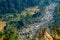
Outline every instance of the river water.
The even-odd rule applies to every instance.
[[[48,24],[54,22],[54,15],[56,15],[57,13],[55,13],[56,12],[56,9],[58,5],[58,1],[56,0],[57,1],[49,2],[49,4],[43,7],[42,10],[43,10],[44,7],[44,16],[41,18],[40,22],[37,22],[35,26],[31,26],[27,28],[22,30],[24,30],[31,28],[30,32],[29,32],[29,37],[37,36],[36,35],[41,26],[42,28],[46,28],[45,24]],[[20,37],[22,37],[22,38],[25,37],[26,35],[28,35],[28,34],[25,34],[26,33],[26,31],[23,31],[21,32]],[[42,7],[40,3],[39,7]],[[33,28],[32,27],[33,27]],[[25,35],[24,35],[25,34]]]

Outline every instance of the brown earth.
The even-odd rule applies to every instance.
[[[5,26],[6,26],[6,22],[4,21],[0,21],[0,32],[3,31]],[[0,40],[3,40],[2,36],[1,38],[0,36]]]
[[[6,25],[6,22],[4,21],[0,21],[0,31],[2,31]]]
[[[37,36],[36,40],[60,40],[60,28],[54,28],[50,30],[52,30],[52,34],[47,33],[49,32],[44,32],[42,28],[41,28],[38,33],[38,38]]]
[[[38,38],[35,40],[53,40],[52,36],[47,32],[46,31],[45,33],[41,27],[38,34]]]

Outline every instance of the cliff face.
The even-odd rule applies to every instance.
[[[37,40],[53,40],[53,39],[50,32],[51,31],[49,27],[48,29],[48,24],[46,24],[42,26],[41,26],[37,34]],[[42,27],[44,26],[44,28]]]
[[[4,21],[0,21],[0,31],[1,33],[4,29],[5,25],[6,27],[6,22]],[[0,40],[4,40],[3,39],[1,36],[0,38]],[[2,35],[1,34],[0,32],[0,36]]]
[[[52,36],[47,32],[44,32],[43,29],[40,29],[39,34],[37,40],[53,40]]]
[[[45,32],[45,36],[44,34],[45,40],[53,40],[52,36],[47,32]]]
[[[4,30],[5,25],[6,27],[6,22],[4,21],[0,21],[0,31]]]
[[[53,29],[47,28],[49,30],[46,30],[45,32],[43,28],[40,28],[38,34],[37,39],[35,40],[60,40],[60,28],[51,28]],[[47,27],[47,26],[46,25],[46,27]]]

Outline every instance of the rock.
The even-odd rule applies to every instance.
[[[41,28],[40,28],[38,36],[38,39],[35,40],[53,40],[52,36],[46,31],[44,32],[45,31]]]
[[[0,21],[0,31],[2,31],[6,25],[6,22],[4,21]]]
[[[45,40],[53,40],[52,36],[50,36],[50,33],[49,35],[46,31],[44,35]]]

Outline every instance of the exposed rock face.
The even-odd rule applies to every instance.
[[[53,40],[52,36],[46,32],[45,32],[44,36],[45,40]]]
[[[4,21],[0,21],[0,32],[3,31],[4,27],[6,26],[6,22]],[[0,36],[0,40],[3,40],[2,36],[1,38]]]
[[[2,21],[0,21],[0,31],[2,31],[6,25],[6,22]]]
[[[51,35],[47,32],[44,32],[43,29],[41,29],[39,30],[38,39],[36,40],[53,40],[52,36],[49,36]]]
[[[0,38],[0,40],[3,40],[3,38]]]
[[[38,34],[38,40],[44,40],[44,32],[41,27]]]

